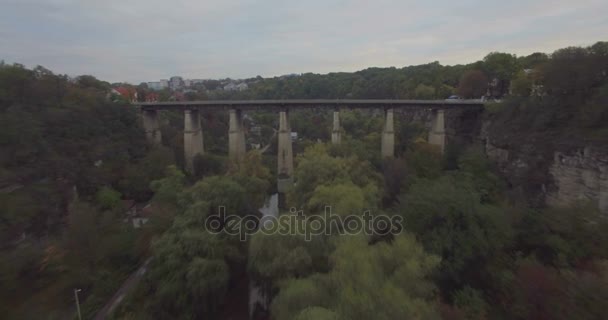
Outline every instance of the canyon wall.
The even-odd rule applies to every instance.
[[[523,200],[533,207],[558,207],[567,206],[578,201],[590,202],[595,205],[604,213],[608,213],[608,144],[589,143],[583,140],[571,139],[564,139],[559,136],[545,133],[522,135],[516,133],[492,130],[492,120],[484,119],[480,134],[480,138],[485,147],[486,154],[496,165],[509,184],[510,197]]]

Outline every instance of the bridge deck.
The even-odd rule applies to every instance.
[[[333,100],[329,99],[310,99],[305,100],[225,100],[193,101],[148,102],[133,103],[134,105],[139,106],[145,109],[200,109],[223,108],[256,109],[275,109],[295,107],[298,108],[428,108],[433,109],[463,107],[482,107],[484,103],[479,100],[393,100],[337,99]]]

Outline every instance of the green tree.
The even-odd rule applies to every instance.
[[[523,69],[532,69],[537,67],[545,63],[549,60],[549,56],[545,53],[537,52],[524,57],[524,56],[518,58],[519,63]]]
[[[527,73],[523,71],[518,72],[515,78],[511,83],[511,93],[515,95],[522,96],[526,97],[530,95],[532,91],[533,81]]]
[[[213,316],[223,301],[224,295],[228,287],[229,280],[227,263],[240,261],[240,249],[224,239],[218,234],[211,234],[202,230],[200,225],[198,228],[189,228],[185,230],[175,230],[171,229],[160,239],[154,243],[154,261],[146,275],[144,292],[146,296],[145,311],[148,315],[163,319]]]
[[[351,182],[339,184],[323,185],[316,188],[306,206],[306,212],[313,214],[322,214],[326,206],[331,207],[332,213],[342,216],[359,215],[368,210],[374,211],[378,206],[379,192],[376,186],[371,183],[364,188],[358,187]]]
[[[96,195],[96,200],[98,204],[102,209],[109,210],[116,208],[120,205],[121,194],[117,191],[108,186],[100,188]]]
[[[373,197],[377,197],[379,188],[382,184],[382,177],[374,171],[369,162],[359,160],[355,157],[344,158],[340,157],[333,157],[328,154],[325,146],[320,144],[316,144],[306,150],[303,154],[298,156],[297,161],[297,166],[294,173],[296,184],[289,194],[289,198],[293,200],[296,206],[301,207],[308,203],[316,189],[322,186],[352,182],[353,184],[371,193],[366,196]]]
[[[463,74],[459,82],[457,90],[458,93],[461,97],[469,99],[472,98],[478,98],[486,94],[488,86],[488,80],[486,76],[482,71],[478,70],[469,70]]]
[[[338,238],[335,252],[331,255],[332,269],[328,275],[314,275],[305,279],[294,279],[284,282],[271,307],[273,316],[277,319],[305,318],[312,311],[327,318],[352,319],[390,319],[405,318],[438,319],[439,315],[432,301],[434,293],[434,286],[428,279],[428,275],[439,262],[437,257],[426,254],[411,235],[399,235],[391,244],[382,242],[370,246],[364,236],[350,236]]]
[[[154,192],[154,200],[162,203],[175,205],[179,205],[179,198],[181,193],[185,187],[185,175],[179,170],[174,166],[169,166],[166,170],[166,175],[163,179],[156,180],[151,183],[151,188]]]
[[[480,199],[471,184],[451,176],[444,176],[435,180],[420,180],[413,184],[408,193],[402,196],[396,209],[403,216],[408,229],[415,233],[426,249],[431,253],[441,255],[442,259],[439,277],[439,282],[443,290],[448,292],[471,281],[484,272],[475,267],[488,261],[495,253],[511,243],[512,235],[510,221],[502,208],[480,204]],[[477,270],[471,274],[472,269]]]
[[[431,99],[435,98],[435,95],[436,91],[434,87],[425,85],[424,84],[420,84],[415,88],[414,93],[416,99]]]
[[[497,89],[500,96],[506,94],[511,80],[520,69],[516,56],[508,53],[492,52],[484,57],[483,64],[484,69],[490,78],[495,78],[499,81]]]

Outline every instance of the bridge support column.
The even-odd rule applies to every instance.
[[[229,112],[229,159],[234,160],[241,161],[245,154],[246,150],[244,132],[242,115],[242,111],[237,109],[231,109]]]
[[[280,111],[279,118],[278,145],[278,178],[277,185],[279,193],[284,193],[291,187],[293,180],[292,181],[294,167],[293,164],[293,157],[291,133],[291,129],[289,123],[288,110]]]
[[[340,118],[340,114],[339,110],[335,109],[333,113],[333,125],[331,137],[332,144],[340,144],[341,142],[341,135]]]
[[[200,114],[198,110],[184,110],[184,147],[186,168],[189,172],[193,172],[193,161],[195,156],[199,154],[204,154],[203,135],[200,119]]]
[[[143,124],[147,139],[150,143],[161,145],[161,135],[159,122],[158,115],[158,110],[143,110],[142,112],[143,120]]]
[[[381,148],[381,154],[383,158],[391,157],[390,158],[394,157],[395,143],[394,125],[393,110],[394,109],[390,108],[385,110],[385,123],[382,135]]]
[[[445,125],[445,121],[444,110],[436,110],[433,115],[431,130],[429,131],[428,140],[429,144],[435,145],[439,147],[442,153],[444,152],[446,143]]]

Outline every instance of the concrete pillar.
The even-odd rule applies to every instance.
[[[161,135],[159,122],[158,115],[158,110],[142,110],[143,122],[144,129],[146,134],[146,136],[149,142],[160,145],[161,143]]]
[[[235,109],[231,109],[229,112],[229,159],[239,160],[239,161],[243,159],[246,151],[245,142],[242,114],[241,110]]]
[[[428,143],[435,145],[439,147],[442,153],[444,152],[446,143],[445,126],[445,119],[444,110],[436,110],[433,115],[431,129],[429,132],[428,139]]]
[[[203,138],[203,134],[200,119],[200,115],[198,110],[184,110],[184,146],[186,169],[191,173],[193,169],[193,160],[196,155],[204,153]]]
[[[340,118],[340,114],[339,110],[335,110],[333,113],[333,124],[331,138],[332,144],[340,144],[341,140],[341,135]]]
[[[393,109],[391,108],[385,110],[385,123],[382,135],[381,148],[381,154],[383,158],[390,157],[394,157],[395,143],[394,124]]]
[[[285,193],[292,183],[293,169],[293,156],[291,134],[291,129],[289,124],[288,111],[286,110],[280,112],[279,116],[278,149],[278,189],[279,193]]]

